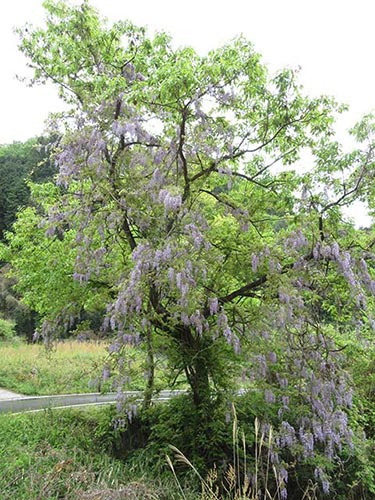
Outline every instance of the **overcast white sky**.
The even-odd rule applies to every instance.
[[[302,68],[301,79],[310,94],[327,93],[350,105],[354,119],[375,108],[375,76],[374,59],[375,37],[375,0],[365,0],[188,0],[179,3],[174,0],[92,0],[102,13],[112,20],[128,18],[137,24],[146,25],[151,29],[166,30],[172,35],[177,45],[191,45],[201,53],[222,44],[241,33],[253,42],[267,64],[274,69],[286,66]],[[59,109],[56,93],[43,87],[30,89],[15,79],[15,74],[25,74],[25,61],[17,50],[17,39],[12,31],[13,27],[29,21],[39,25],[43,19],[42,0],[11,0],[2,11],[0,19],[1,72],[0,85],[0,143],[8,143],[14,140],[23,140],[42,132],[43,124],[48,112]]]

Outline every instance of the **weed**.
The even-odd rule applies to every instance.
[[[83,410],[72,409],[48,411],[28,414],[0,415],[0,482],[1,500],[55,500],[59,499],[70,500],[82,499],[93,500],[120,500],[125,499],[163,500],[178,499],[179,495],[173,483],[163,482],[143,468],[138,469],[135,464],[124,463],[110,455],[105,434],[105,428],[109,434],[113,433],[112,412],[107,408],[92,408]]]
[[[233,463],[228,466],[222,477],[214,466],[204,479],[200,473],[190,460],[177,448],[171,445],[170,447],[174,454],[175,461],[188,467],[194,474],[199,481],[201,488],[200,500],[282,500],[287,498],[286,484],[284,479],[271,460],[271,451],[274,443],[272,428],[270,428],[267,437],[260,429],[259,420],[255,419],[255,433],[254,464],[252,472],[248,470],[247,447],[244,433],[240,433],[236,411],[234,405],[232,406],[233,420],[232,431]],[[166,459],[182,498],[186,497],[171,458],[167,454]],[[307,487],[301,500],[316,500],[317,485],[311,482]]]

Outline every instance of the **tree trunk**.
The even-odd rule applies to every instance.
[[[209,404],[211,392],[210,388],[208,367],[204,360],[203,361],[200,356],[194,361],[193,365],[190,369],[191,378],[190,382],[192,390],[194,404],[196,408],[200,408]]]
[[[153,336],[152,327],[150,324],[147,328],[146,340],[147,350],[146,368],[147,378],[146,388],[144,392],[143,406],[145,409],[149,407],[151,403],[154,388],[155,368],[154,354],[153,345]]]
[[[193,401],[196,408],[200,408],[208,404],[209,404],[211,393],[209,377],[209,364],[207,361],[207,350],[204,345],[203,339],[194,337],[191,333],[190,329],[185,328],[182,337],[182,347],[184,362],[185,372],[192,391]]]

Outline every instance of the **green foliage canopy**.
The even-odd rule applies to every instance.
[[[233,369],[263,391],[271,412],[280,418],[280,444],[306,459],[322,448],[331,458],[342,441],[351,441],[345,411],[350,404],[350,391],[340,367],[340,331],[368,328],[372,322],[370,311],[375,290],[371,233],[360,233],[342,217],[341,209],[358,199],[367,200],[371,195],[375,149],[370,116],[352,130],[360,146],[347,154],[333,137],[334,117],[345,109],[326,97],[312,99],[305,96],[293,70],[283,70],[271,77],[252,45],[241,37],[202,58],[189,47],[174,49],[168,36],[161,32],[150,38],[144,30],[125,21],[109,26],[87,2],[72,8],[65,2],[46,1],[47,21],[45,28],[20,30],[22,50],[30,60],[35,82],[52,80],[72,110],[56,120],[54,132],[64,135],[54,151],[59,173],[53,197],[47,197],[41,211],[30,210],[22,213],[10,242],[10,258],[30,303],[37,294],[41,312],[57,321],[59,311],[71,315],[100,301],[107,306],[104,325],[115,337],[110,350],[124,372],[118,380],[119,389],[126,387],[126,363],[124,345],[147,339],[151,363],[154,349],[166,352],[173,371],[184,374],[191,388],[195,408],[208,418],[211,397],[233,387]],[[43,258],[38,262],[33,252],[42,246]],[[25,244],[31,230],[36,238]],[[47,271],[53,261],[56,273]],[[47,278],[42,285],[40,269]]]

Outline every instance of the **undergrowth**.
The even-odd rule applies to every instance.
[[[210,418],[194,414],[189,397],[177,397],[167,403],[155,405],[133,417],[124,428],[116,426],[116,409],[112,406],[82,409],[49,410],[41,412],[12,415],[0,415],[0,491],[2,500],[55,500],[59,499],[114,500],[130,499],[179,500],[283,500],[288,493],[288,500],[374,500],[371,490],[371,440],[364,446],[359,442],[356,453],[345,450],[331,463],[326,463],[330,484],[330,493],[324,496],[313,469],[325,459],[318,456],[313,460],[298,463],[282,453],[279,458],[289,474],[286,480],[278,465],[272,462],[270,452],[274,433],[265,434],[254,412],[261,412],[262,407],[253,400],[254,396],[238,397],[235,404],[236,411],[229,407],[231,421],[226,420],[228,408],[224,401],[213,401],[210,410]]]
[[[170,500],[180,498],[172,479],[165,476],[162,481],[143,466],[141,461],[126,462],[113,457],[112,448],[118,440],[118,432],[114,429],[112,421],[113,412],[110,407],[82,410],[52,410],[34,413],[11,415],[0,415],[0,491],[2,500],[55,500],[98,499],[109,500],[113,498]]]

